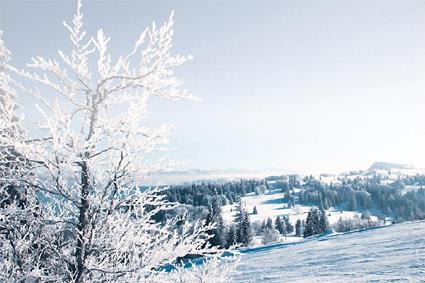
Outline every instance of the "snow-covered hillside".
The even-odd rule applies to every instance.
[[[297,203],[297,197],[296,199],[296,203],[294,207],[288,207],[288,203],[284,201],[284,196],[280,189],[277,190],[268,191],[264,194],[258,195],[252,194],[242,197],[242,202],[247,211],[250,213],[250,221],[254,223],[262,221],[270,217],[273,221],[278,216],[288,216],[290,221],[294,226],[298,219],[302,220],[306,220],[308,213],[312,206],[302,205]],[[341,210],[333,207],[326,211],[329,222],[331,225],[336,223],[340,219],[351,219],[354,217],[361,217],[361,212]],[[235,214],[235,205],[226,205],[222,207],[223,218],[226,223],[229,224],[234,220]],[[298,241],[303,238],[293,237],[290,234],[286,241]],[[377,221],[377,216],[371,216],[371,220]],[[257,214],[252,214],[254,207],[257,209]],[[260,244],[261,242],[258,238],[254,244]],[[294,190],[298,192],[299,188]]]
[[[273,247],[259,251],[254,250],[243,255],[237,274],[234,276],[235,282],[368,282],[425,282],[425,222],[411,222],[358,232],[309,239],[303,242],[285,246]]]
[[[283,193],[279,190],[267,192],[262,195],[254,195],[254,194],[242,197],[242,201],[245,207],[250,214],[250,219],[252,222],[261,221],[267,219],[285,215],[289,216],[290,221],[294,226],[297,219],[305,220],[309,211],[311,206],[296,204],[295,207],[288,208],[283,199]],[[332,224],[336,223],[340,218],[347,219],[357,216],[361,217],[361,213],[352,211],[347,211],[331,208],[327,211],[328,215],[329,223]],[[233,221],[235,212],[233,209],[236,205],[227,205],[222,208],[224,220],[228,223]],[[255,205],[257,209],[258,214],[251,214]],[[374,221],[377,218],[372,217]]]

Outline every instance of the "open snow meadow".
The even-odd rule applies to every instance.
[[[255,206],[257,210],[257,214],[251,214],[249,219],[253,222],[263,221],[269,218],[274,218],[280,216],[288,216],[292,225],[296,224],[297,219],[305,220],[311,207],[312,206],[306,205],[298,204],[296,198],[294,207],[288,207],[288,206],[284,199],[284,194],[279,190],[270,190],[272,191],[267,191],[263,194],[259,195],[252,193],[241,198],[247,211],[252,212]],[[361,213],[356,211],[348,211],[343,209],[331,208],[327,212],[328,219],[330,224],[334,224],[338,222],[339,219],[350,219],[354,217],[361,217]],[[222,207],[223,219],[229,223],[233,221],[236,211],[234,210],[235,206],[233,205],[226,205]],[[376,220],[376,216],[371,216],[371,219]]]
[[[241,263],[237,270],[238,274],[234,276],[235,282],[245,283],[252,282],[367,282],[425,282],[425,222],[411,222],[344,234],[323,236],[304,240],[298,243],[286,245],[266,247],[258,250],[254,249],[242,255]]]

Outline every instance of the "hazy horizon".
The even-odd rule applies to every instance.
[[[167,19],[171,10],[175,11],[174,53],[194,55],[194,60],[177,69],[177,75],[185,81],[185,87],[204,102],[181,101],[177,103],[154,99],[147,124],[174,123],[171,145],[174,149],[169,155],[171,159],[192,161],[181,168],[219,169],[236,168],[251,170],[273,168],[303,172],[336,172],[366,169],[375,161],[395,162],[425,168],[425,89],[425,38],[423,34],[425,23],[425,2],[417,0],[405,1],[364,0],[340,1],[184,1],[84,1],[83,13],[87,16],[87,29],[92,32],[102,27],[106,35],[111,37],[111,50],[117,56],[130,50],[139,33],[153,21],[161,23]],[[75,1],[17,1],[5,0],[1,2],[0,29],[13,58],[12,64],[22,68],[32,55],[57,58],[56,49],[70,50],[70,44],[62,20],[70,21],[75,10]],[[31,100],[19,93],[20,103],[24,106],[28,120],[35,115]]]

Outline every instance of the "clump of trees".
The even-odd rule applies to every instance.
[[[389,184],[381,184],[381,176],[374,176],[367,178],[341,179],[341,184],[326,184],[314,178],[313,176],[305,177],[301,186],[302,189],[299,194],[299,203],[307,205],[315,205],[325,209],[332,207],[339,207],[354,211],[374,209],[378,209],[385,215],[393,218],[396,222],[416,220],[421,220],[425,219],[425,188],[422,187],[425,183],[425,176],[416,175],[418,176],[407,176]],[[406,185],[418,187],[416,189],[405,192]]]
[[[304,237],[307,237],[318,234],[322,234],[329,230],[330,229],[329,224],[326,213],[323,209],[319,209],[315,207],[313,207],[309,212],[306,220],[303,233]]]
[[[223,184],[215,183],[202,183],[198,184],[194,183],[190,185],[181,185],[171,186],[163,192],[166,196],[167,200],[171,202],[177,202],[194,206],[203,206],[207,207],[211,205],[212,199],[216,197],[220,198],[220,202],[224,205],[230,205],[236,203],[240,197],[246,194],[261,191],[263,191],[265,186],[265,180],[249,180],[241,179],[243,180],[227,182]]]
[[[380,226],[382,224],[378,221],[374,221],[369,218],[365,218],[353,217],[354,218],[344,219],[340,218],[333,226],[332,224],[332,229],[336,231],[337,232],[347,232],[355,230],[363,229]]]
[[[213,246],[220,248],[229,248],[233,246],[249,246],[253,239],[253,226],[249,218],[249,214],[243,205],[242,201],[239,199],[236,204],[234,209],[235,213],[235,216],[232,224],[228,225],[225,224],[221,214],[221,207],[220,198],[215,197],[212,204],[209,208],[209,212],[206,218],[206,223],[212,226],[208,232],[210,236],[208,242]]]

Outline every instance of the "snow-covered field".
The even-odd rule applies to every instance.
[[[295,226],[297,219],[304,220],[306,219],[311,206],[307,206],[298,204],[291,208],[287,208],[287,203],[283,203],[283,193],[279,192],[282,190],[276,190],[260,195],[250,195],[242,198],[242,202],[249,213],[251,222],[261,221],[270,218],[274,219],[278,216],[288,215],[291,223]],[[332,224],[336,223],[340,218],[347,219],[357,216],[361,217],[361,213],[352,211],[346,211],[333,208],[330,208],[327,212],[329,223]],[[234,205],[227,205],[222,207],[223,218],[227,224],[233,221],[235,212],[233,211]],[[254,206],[257,208],[258,214],[252,214]],[[374,216],[371,219],[376,220]]]
[[[425,282],[425,222],[414,222],[388,226],[381,228],[338,235],[330,235],[325,237],[308,240],[304,242],[257,251],[253,251],[242,255],[241,263],[234,278],[235,282],[368,282]]]
[[[266,219],[270,217],[274,219],[275,217],[284,215],[288,215],[290,219],[291,223],[296,224],[295,223],[298,218],[305,219],[310,208],[309,206],[297,205],[293,208],[286,208],[287,204],[283,202],[283,193],[279,192],[275,192],[273,193],[268,193],[260,195],[252,195],[246,196],[242,198],[242,202],[247,210],[250,214],[250,218],[251,222],[261,221]],[[222,211],[224,220],[228,223],[232,222],[234,218],[235,212],[233,209],[235,205],[227,205],[222,207]],[[257,208],[258,214],[252,214],[254,206]]]

